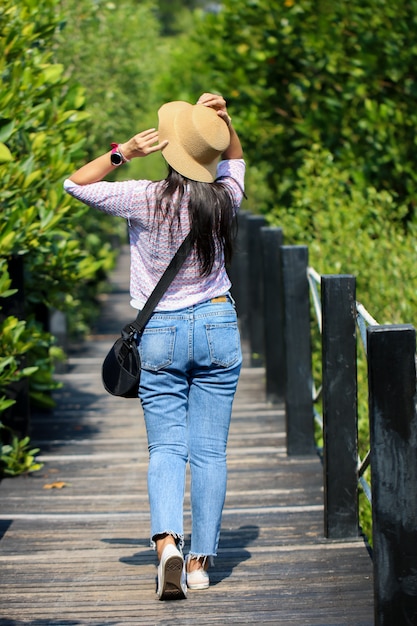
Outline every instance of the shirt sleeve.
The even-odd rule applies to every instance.
[[[240,207],[244,193],[244,179],[246,166],[244,159],[229,159],[221,161],[218,165],[216,181],[222,182],[228,187],[233,199],[235,207]]]
[[[129,219],[130,217],[140,220],[147,217],[147,211],[146,190],[151,181],[139,180],[133,180],[112,182],[102,181],[85,185],[79,185],[68,179],[64,181],[64,189],[72,196],[85,204],[108,214]]]

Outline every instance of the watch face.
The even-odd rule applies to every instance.
[[[123,161],[123,160],[121,156],[118,152],[113,152],[110,157],[111,163],[116,166],[121,164]]]

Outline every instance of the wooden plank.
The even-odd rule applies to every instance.
[[[186,602],[158,602],[156,595],[156,556],[149,546],[149,513],[146,486],[147,451],[144,426],[139,403],[105,396],[101,389],[98,354],[104,354],[110,340],[101,339],[88,344],[87,363],[80,352],[62,377],[64,388],[57,393],[58,407],[54,414],[34,417],[32,437],[41,443],[45,467],[33,476],[4,480],[0,485],[0,625],[7,626],[22,624],[61,626],[89,625],[222,624],[336,625],[367,626],[373,624],[372,564],[362,541],[330,541],[323,537],[323,496],[321,464],[316,456],[287,456],[285,448],[285,418],[283,408],[266,404],[263,368],[244,368],[235,403],[228,452],[229,478],[218,557],[211,572],[211,587],[205,592],[190,592]],[[187,489],[184,525],[187,552],[190,538],[190,509]],[[56,480],[68,483],[64,489],[44,489]]]

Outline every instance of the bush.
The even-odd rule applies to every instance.
[[[11,477],[29,473],[40,470],[44,465],[36,461],[36,456],[39,452],[39,448],[30,448],[30,437],[25,437],[21,439],[10,429],[5,426],[0,421],[0,479],[7,477]],[[6,432],[6,438],[10,440],[10,443],[1,443],[4,439],[3,432]]]
[[[293,202],[290,208],[277,208],[271,216],[271,223],[282,225],[285,235],[286,243],[307,245],[309,250],[309,263],[320,274],[352,274],[356,276],[357,288],[357,298],[379,323],[396,323],[413,322],[417,305],[417,293],[415,289],[417,270],[414,259],[416,255],[416,240],[414,224],[402,220],[407,208],[386,191],[378,191],[372,187],[364,187],[354,181],[355,174],[353,170],[345,170],[336,162],[331,153],[316,146],[310,151],[303,153],[304,161],[298,172],[298,180],[293,191]],[[363,459],[369,447],[369,430],[366,356],[362,347],[358,345],[358,400],[360,454]],[[313,367],[317,388],[321,378],[321,363],[320,338],[314,335]],[[368,504],[362,506],[362,525],[370,537],[370,514]]]
[[[411,322],[415,315],[417,296],[414,286],[417,276],[417,269],[414,261],[416,253],[415,225],[403,219],[408,207],[393,194],[356,181],[354,168],[347,169],[340,165],[329,151],[316,145],[309,151],[303,152],[303,163],[298,172],[298,180],[294,186],[291,207],[278,206],[269,216],[271,222],[283,226],[287,242],[308,245],[310,262],[320,274],[354,274],[357,278],[357,296],[380,323],[392,323]]]
[[[81,87],[70,83],[61,64],[54,62],[53,43],[59,24],[58,0],[5,0],[0,7],[0,70],[5,88],[0,91],[0,163],[2,170],[2,184],[0,192],[0,322],[2,326],[0,368],[0,413],[11,406],[6,392],[10,385],[25,377],[30,379],[32,400],[42,406],[51,406],[50,390],[57,386],[53,379],[54,363],[59,353],[43,312],[55,308],[68,314],[71,333],[84,332],[94,296],[116,256],[110,245],[110,227],[103,216],[87,216],[87,209],[79,205],[76,209],[62,187],[63,178],[74,169],[73,163],[84,158],[85,135],[82,127],[89,115],[83,111],[84,97]],[[18,285],[19,299],[25,303],[24,320],[9,314],[10,299],[16,297],[16,287],[12,287],[9,265],[13,258],[24,259],[24,285]]]

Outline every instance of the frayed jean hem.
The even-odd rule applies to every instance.
[[[203,559],[202,564],[204,568],[207,561],[208,559],[210,567],[214,567],[214,559],[217,555],[218,554],[212,555],[207,555],[190,553],[189,552],[188,557],[191,561],[191,559],[198,560]]]
[[[155,534],[150,540],[150,547],[154,550],[156,550],[156,538],[160,537],[161,538],[168,535],[172,536],[174,539],[177,547],[182,553],[184,546],[184,536],[168,530],[160,533]]]

